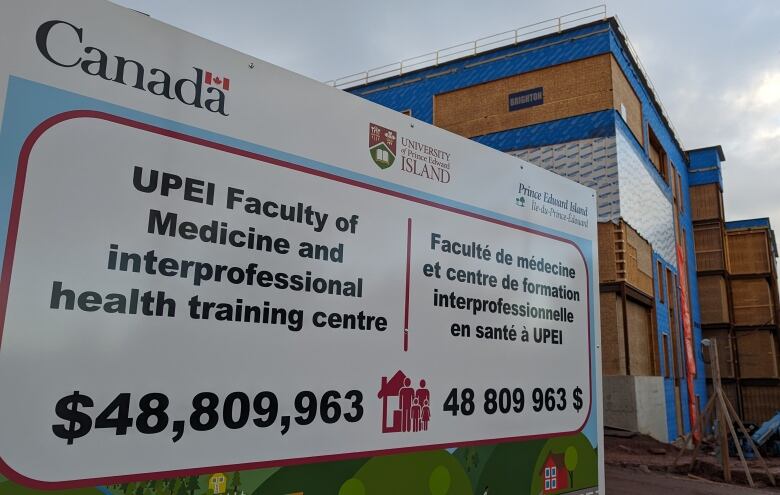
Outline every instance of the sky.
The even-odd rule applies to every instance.
[[[608,15],[616,15],[638,53],[685,148],[691,149],[721,144],[726,157],[723,168],[725,205],[727,220],[770,216],[774,228],[780,232],[780,27],[780,0],[685,0],[619,0],[607,4]],[[119,4],[141,11],[159,20],[317,80],[325,81],[597,5],[595,0],[565,0],[529,1],[487,0],[471,1],[451,0],[332,0],[328,2],[311,0],[113,0]]]

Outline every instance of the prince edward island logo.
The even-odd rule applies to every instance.
[[[393,165],[396,157],[396,147],[397,139],[396,132],[370,122],[369,129],[369,152],[375,164],[382,169],[386,169]]]

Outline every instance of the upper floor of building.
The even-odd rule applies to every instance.
[[[634,226],[672,266],[676,265],[676,244],[692,241],[689,186],[711,178],[710,164],[715,166],[718,185],[723,154],[719,147],[686,151],[616,17],[605,18],[564,29],[479,52],[477,41],[472,52],[440,62],[438,52],[433,64],[408,71],[400,68],[364,73],[365,77],[348,79],[354,85],[345,89],[352,93],[539,165],[599,191],[599,221],[624,219]]]
[[[666,182],[673,181],[674,170],[687,169],[689,159],[630,44],[616,18],[611,17],[478,53],[470,54],[409,72],[399,73],[347,88],[352,93],[456,133],[508,151],[596,137],[614,135],[614,114],[620,118]],[[508,130],[515,139],[500,139]]]

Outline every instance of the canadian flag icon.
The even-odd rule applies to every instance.
[[[226,77],[221,77],[213,74],[209,71],[206,71],[204,75],[204,82],[208,85],[221,86],[224,91],[228,91],[230,88],[230,79]]]

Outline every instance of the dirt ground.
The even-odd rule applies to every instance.
[[[660,494],[669,495],[669,489],[674,489],[674,495],[697,494],[729,494],[780,493],[780,488],[771,486],[770,479],[761,463],[757,460],[747,461],[757,490],[748,488],[747,478],[739,458],[734,457],[730,459],[733,484],[723,484],[723,475],[720,460],[712,448],[706,448],[698,455],[696,464],[691,471],[691,451],[686,451],[679,460],[676,467],[672,468],[679,449],[673,445],[661,443],[647,436],[637,435],[631,437],[613,436],[620,433],[607,431],[605,435],[605,454],[607,494]],[[780,485],[780,458],[768,458],[769,470]]]
[[[613,495],[702,495],[753,495],[765,493],[769,494],[778,492],[775,490],[755,489],[703,480],[695,480],[684,476],[651,471],[649,474],[636,468],[630,468],[608,465],[606,469],[606,495]]]

